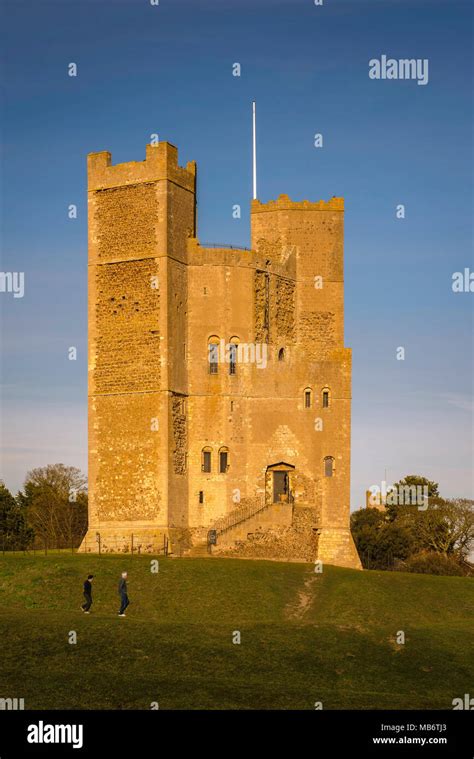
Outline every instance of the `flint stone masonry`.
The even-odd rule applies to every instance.
[[[183,398],[174,396],[172,400],[172,417],[174,445],[173,450],[173,465],[175,474],[185,474],[186,470],[186,456],[187,444],[186,421],[186,417],[183,411]]]
[[[310,356],[314,358],[325,356],[336,347],[335,324],[335,314],[330,312],[303,312],[300,317],[299,324],[299,339],[301,344],[304,345]]]
[[[276,335],[281,338],[286,338],[293,342],[295,330],[295,282],[281,277],[276,277],[276,286],[274,315]]]
[[[96,276],[97,291],[95,309],[95,322],[97,329],[95,352],[94,382],[97,392],[144,391],[160,388],[160,357],[161,349],[159,323],[160,292],[151,287],[152,277],[156,274],[157,268],[154,260],[139,260],[98,266]]]
[[[255,335],[255,342],[260,343],[267,343],[269,339],[269,280],[270,276],[267,272],[256,271],[254,278],[254,295],[255,307],[254,305],[255,321],[254,331]]]
[[[95,217],[94,222],[99,232],[97,239],[98,245],[98,260],[105,261],[138,255],[142,257],[154,254],[157,242],[155,224],[158,219],[158,204],[156,198],[156,187],[154,183],[123,187],[118,187],[97,192],[95,199]]]
[[[361,567],[349,530],[351,351],[344,346],[343,199],[294,202],[284,195],[270,203],[251,202],[251,250],[204,247],[199,244],[196,227],[196,163],[179,167],[177,149],[168,142],[146,147],[146,160],[114,165],[109,152],[88,155],[89,259],[89,529],[82,550],[98,550],[97,533],[104,551],[127,551],[138,544],[144,552],[160,551],[168,539],[174,555],[205,548],[209,530],[226,525],[215,550],[230,555],[331,563]],[[210,341],[266,347],[265,361],[256,362],[257,352],[244,351],[232,374],[228,363],[221,363],[211,375],[207,348]],[[329,455],[334,461],[333,477],[326,477],[324,461]],[[330,407],[322,408],[322,388],[330,388]],[[211,452],[210,472],[203,465],[203,449]],[[315,417],[323,417],[323,431],[315,430]],[[227,466],[222,470],[220,452],[227,451]],[[323,288],[314,288],[315,276],[323,277]],[[305,390],[311,390],[310,408],[305,402]]]
[[[229,545],[218,544],[217,548],[212,550],[214,554],[232,557],[258,558],[265,559],[298,560],[306,562],[312,562],[317,554],[318,540],[316,524],[316,511],[311,508],[298,507],[294,509],[291,525],[270,524],[268,527],[264,524],[254,527],[244,536],[236,537],[235,541]]]
[[[98,474],[94,502],[95,512],[89,513],[101,522],[111,520],[127,521],[144,520],[154,521],[160,518],[162,495],[157,476],[160,452],[158,442],[160,432],[151,430],[151,419],[161,417],[161,401],[158,393],[111,395],[97,396],[91,403],[90,409],[94,419],[94,446],[91,451],[98,461]]]

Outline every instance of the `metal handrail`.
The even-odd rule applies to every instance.
[[[264,504],[253,507],[249,505],[243,506],[234,510],[220,519],[212,526],[216,530],[217,536],[224,534],[226,531],[247,520],[266,509],[270,506],[269,502]]]
[[[219,518],[209,529],[216,532],[216,537],[223,534],[230,529],[244,522],[263,511],[269,508],[273,503],[268,502],[256,506],[244,505],[238,507],[226,515]],[[285,502],[289,504],[294,504],[294,493],[290,490],[288,494],[288,500]]]
[[[207,248],[227,249],[240,250],[249,251],[252,249],[246,247],[226,244],[216,243],[212,243],[200,242],[199,245],[200,247]]]

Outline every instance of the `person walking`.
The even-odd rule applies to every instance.
[[[121,578],[119,582],[119,585],[118,589],[121,601],[119,613],[119,616],[125,617],[125,611],[129,604],[128,594],[127,589],[127,579],[128,575],[127,572],[122,572]]]
[[[90,612],[90,608],[93,602],[92,599],[92,585],[93,575],[89,574],[83,585],[83,594],[85,599],[85,603],[81,607],[83,612],[89,614]]]

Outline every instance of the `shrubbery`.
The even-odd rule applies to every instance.
[[[399,571],[427,574],[442,575],[466,576],[474,574],[472,570],[466,562],[461,561],[455,556],[447,556],[431,551],[427,551],[412,555],[406,561],[398,561],[394,568]]]

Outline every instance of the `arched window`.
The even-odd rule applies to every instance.
[[[305,389],[304,394],[304,407],[307,408],[311,408],[312,404],[312,391],[309,387]]]
[[[231,337],[228,349],[229,351],[229,375],[237,375],[237,362],[239,337]]]
[[[211,468],[212,450],[209,446],[202,449],[201,458],[201,468],[202,472],[211,473]]]
[[[218,336],[211,336],[208,341],[208,351],[209,373],[212,374],[218,374],[219,352],[219,345],[220,341]]]
[[[279,349],[278,356],[278,361],[284,361],[285,359],[285,350],[283,347]]]
[[[328,456],[324,458],[324,476],[327,477],[332,477],[334,473],[334,459],[332,456]]]
[[[226,473],[229,467],[228,459],[229,455],[229,451],[227,447],[222,447],[219,451],[219,473]]]
[[[330,404],[330,390],[327,386],[322,389],[322,399],[321,397],[322,403],[322,407],[325,408],[329,408]]]

